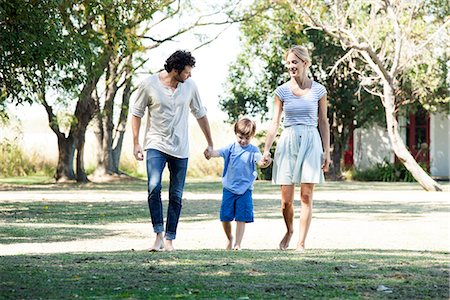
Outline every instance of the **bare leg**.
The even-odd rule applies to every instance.
[[[165,243],[165,247],[166,251],[175,251],[175,249],[174,249],[172,240],[167,240],[166,238]]]
[[[234,250],[240,250],[241,248],[241,242],[244,234],[245,228],[245,222],[241,222],[237,221],[236,230],[236,240],[234,246]]]
[[[226,251],[227,250],[231,250],[232,248],[233,237],[232,234],[231,222],[222,222],[223,228],[225,232],[227,239]]]
[[[287,231],[285,235],[279,245],[280,250],[286,250],[289,246],[290,241],[294,230],[293,228],[294,210],[293,204],[295,187],[294,185],[281,185],[281,196],[282,212],[284,219],[286,225]]]
[[[312,198],[313,196],[314,184],[308,183],[302,183],[301,186],[301,203],[300,222],[299,241],[297,245],[297,251],[304,251],[305,247],[305,242],[310,225],[312,217],[313,202]]]
[[[150,251],[160,251],[164,249],[164,243],[162,231],[161,233],[157,233],[153,246],[148,250]]]

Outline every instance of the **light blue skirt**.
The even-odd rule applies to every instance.
[[[325,182],[322,166],[323,149],[321,139],[317,127],[304,125],[294,125],[284,129],[277,144],[273,164],[272,183],[280,185],[289,185],[303,183],[321,183]]]

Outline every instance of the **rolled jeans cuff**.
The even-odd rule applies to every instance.
[[[164,230],[164,228],[163,224],[157,224],[153,226],[154,232],[154,233],[158,233],[156,234],[163,232]]]
[[[176,233],[168,232],[166,232],[165,235],[165,239],[168,240],[174,240],[176,237]]]

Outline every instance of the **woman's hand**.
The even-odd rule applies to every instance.
[[[331,163],[330,153],[329,152],[325,152],[324,154],[323,152],[322,167],[323,172],[328,172],[330,163]]]

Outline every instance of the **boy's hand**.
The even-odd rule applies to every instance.
[[[268,156],[264,157],[263,157],[260,163],[260,167],[263,168],[267,168],[272,162],[272,158],[270,157],[266,157]]]

